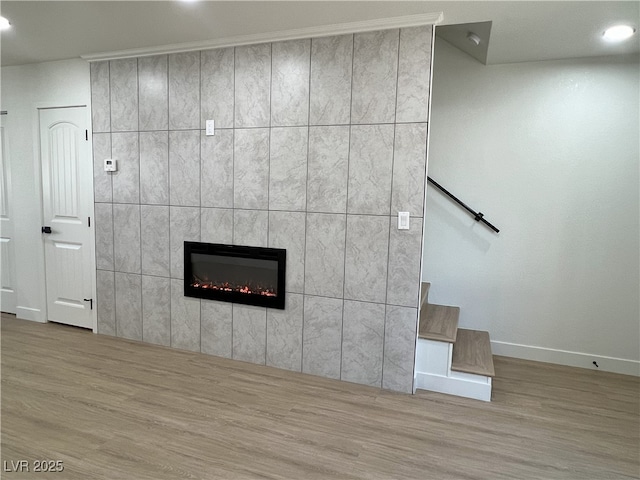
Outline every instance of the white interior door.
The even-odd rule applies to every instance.
[[[1,115],[0,120],[0,311],[16,314],[15,271],[14,238],[14,220],[11,205],[11,178],[8,157],[8,148],[5,124],[6,115]]]
[[[43,235],[45,250],[47,305],[47,320],[88,328],[93,328],[93,296],[91,227],[90,220],[92,213],[92,164],[88,139],[86,107],[39,109],[43,194]]]

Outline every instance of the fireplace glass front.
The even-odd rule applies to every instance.
[[[185,266],[184,278],[185,296],[282,309],[285,307],[285,284],[286,250],[280,249],[194,242],[184,242]]]

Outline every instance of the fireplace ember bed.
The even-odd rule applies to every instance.
[[[184,296],[281,309],[285,309],[285,292],[286,250],[280,249],[184,241]]]

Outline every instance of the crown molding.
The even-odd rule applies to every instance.
[[[140,48],[86,55],[80,57],[86,61],[92,62],[128,58],[220,48],[308,38],[313,38],[399,28],[403,28],[434,24],[440,23],[443,19],[443,12],[418,14],[361,21],[309,27],[289,30],[227,37],[211,40],[144,48]]]

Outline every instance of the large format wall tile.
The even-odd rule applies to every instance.
[[[139,275],[115,272],[115,294],[116,316],[116,330],[118,337],[136,340],[142,340],[142,310],[141,287],[141,276]]]
[[[269,126],[270,116],[270,91],[271,69],[271,44],[235,47],[235,128],[254,127],[264,127]]]
[[[233,194],[234,151],[234,130],[216,130],[215,135],[211,136],[201,135],[201,206],[206,207],[232,208],[234,199]]]
[[[389,217],[347,215],[347,231],[345,269],[345,298],[370,302],[385,303],[387,284]]]
[[[271,128],[270,151],[269,192],[269,210],[277,210],[302,211],[306,206],[307,176],[308,127],[290,127],[286,128]]]
[[[140,216],[140,205],[118,204],[113,204],[114,231],[114,263],[115,271],[140,274],[141,270],[141,253],[140,230],[141,223]]]
[[[140,177],[139,144],[137,131],[130,133],[112,133],[112,152],[113,158],[117,160],[117,171],[112,173],[113,199],[114,203],[139,203],[140,199],[139,193]]]
[[[390,226],[389,255],[387,298],[387,304],[414,307],[418,307],[420,284],[420,257],[422,250],[422,239],[423,219],[419,217],[410,217],[410,230],[398,230],[394,221]]]
[[[114,248],[113,215],[113,205],[110,203],[95,203],[95,216],[96,268],[106,270],[114,270]]]
[[[306,228],[306,212],[269,212],[269,213],[269,247],[286,249],[286,292],[304,293],[305,232]]]
[[[200,124],[200,52],[186,52],[169,55],[168,65],[169,71],[169,129],[198,129]]]
[[[137,67],[137,59],[126,59],[114,60],[110,62],[110,95],[111,117],[111,132],[126,131],[134,131],[138,130],[138,90]]]
[[[396,117],[396,122],[426,122],[428,118],[430,73],[432,31],[433,27],[430,25],[417,27],[401,29],[400,36]]]
[[[285,310],[267,309],[267,329],[266,364],[275,367],[296,371],[301,371],[302,349],[303,305],[303,295],[287,293]]]
[[[233,242],[237,245],[241,245],[257,247],[266,247],[268,242],[268,223],[269,219],[267,210],[244,210],[234,209],[234,215]]]
[[[162,132],[140,132],[139,143],[140,141],[140,202],[143,204],[152,204],[169,205],[169,189],[168,132],[164,131]]]
[[[104,334],[114,336],[116,335],[116,322],[115,299],[115,285],[114,272],[111,271],[97,270],[96,280],[97,298],[97,329],[99,334]]]
[[[363,125],[352,127],[351,132],[348,191],[348,213],[380,215],[390,215],[391,183],[393,158],[394,125]]]
[[[269,167],[269,129],[242,129],[235,130],[234,145],[234,207],[248,209],[268,209]]]
[[[423,213],[426,165],[426,154],[427,124],[400,124],[396,126],[394,151],[391,213],[395,214],[399,211],[409,211],[412,216],[422,217]]]
[[[227,358],[232,358],[232,333],[233,329],[232,320],[232,304],[209,300],[201,300],[201,352]]]
[[[388,305],[386,313],[382,388],[408,393],[412,393],[415,345],[417,329],[417,309]]]
[[[109,61],[95,62],[90,63],[91,99],[92,125],[93,132],[110,132],[110,119],[111,115],[110,104],[110,82]]]
[[[353,41],[353,34],[333,37],[317,38],[312,39],[311,56],[310,95],[310,125],[325,125],[346,124],[350,123]]]
[[[345,300],[344,307],[341,379],[366,385],[380,387],[382,382],[383,353],[385,318],[385,304],[380,304],[357,302]]]
[[[201,208],[201,241],[207,243],[212,243],[233,244],[233,209],[205,208]]]
[[[307,218],[305,267],[305,294],[318,295],[339,298],[343,297],[345,239],[346,219],[345,215],[329,214],[316,214],[308,213]]]
[[[156,275],[166,277],[170,277],[170,251],[169,206],[160,206],[140,205],[141,223],[141,241],[142,259],[141,264],[142,274],[149,275]]]
[[[111,135],[108,133],[98,133],[93,135],[93,148],[94,182],[94,202],[112,202],[112,174],[104,171],[104,160],[112,157],[111,148]]]
[[[171,280],[166,278],[142,275],[142,309],[143,315],[142,338],[145,342],[167,346],[170,346],[171,340]]]
[[[394,123],[395,115],[399,33],[397,29],[355,34],[354,39],[354,46],[352,100],[352,123],[358,124],[379,123]]]
[[[186,350],[200,352],[200,299],[193,298],[184,296],[184,286],[182,280],[171,279],[171,347]]]
[[[184,278],[184,241],[200,241],[200,209],[196,207],[172,207],[170,209],[170,261],[171,277],[179,279]]]
[[[307,190],[307,211],[323,213],[346,213],[349,157],[350,126],[323,126],[321,127],[310,127],[309,132],[308,183]]]
[[[310,51],[311,40],[307,39],[273,43],[272,50],[271,119],[271,126],[277,126],[307,125],[309,116],[309,85]]]
[[[265,365],[266,343],[266,309],[261,307],[233,304],[233,359],[240,360],[257,364]]]
[[[171,131],[169,134],[169,181],[170,205],[191,206],[200,206],[200,133],[197,129],[189,131]]]
[[[216,128],[233,128],[234,110],[234,47],[201,51],[201,128],[204,129],[206,120],[214,120]]]
[[[421,249],[421,212],[423,208],[432,26],[412,28],[91,63],[96,259],[98,271],[98,331],[130,338],[283,368],[411,392]],[[184,241],[262,246],[287,249],[287,308],[282,311],[183,297]],[[411,231],[396,230],[396,211],[411,212]],[[117,158],[119,170],[109,174],[102,170],[104,158]],[[206,120],[215,120],[215,136],[206,136],[204,131]],[[379,328],[386,308],[386,331]]]
[[[167,130],[168,126],[168,59],[167,55],[145,57],[138,59],[139,105],[139,129],[143,131],[148,130]]]
[[[343,299],[316,297],[305,295],[304,300],[303,360],[302,372],[336,379],[340,378],[342,343],[342,323]]]

